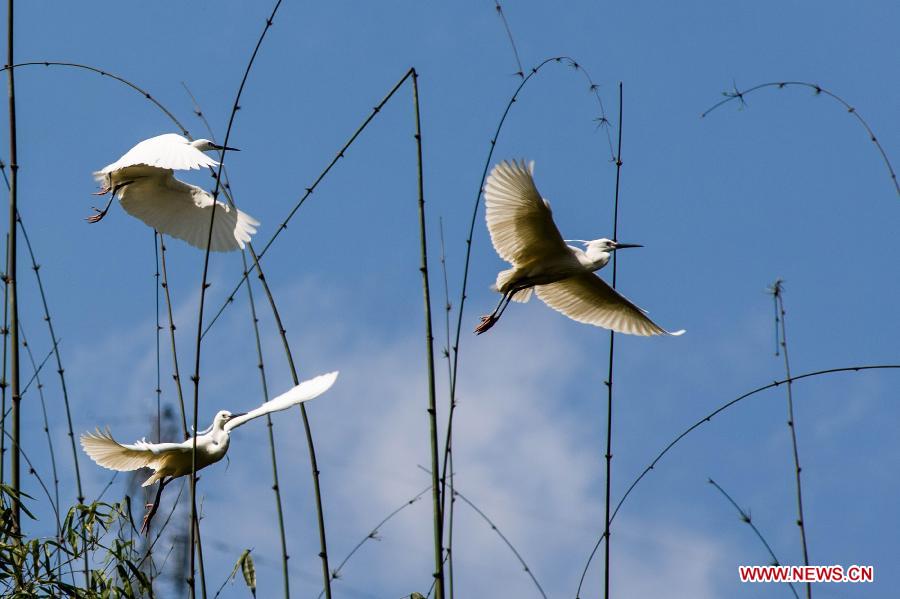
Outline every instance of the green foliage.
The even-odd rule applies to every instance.
[[[145,560],[133,540],[125,538],[121,531],[136,531],[127,508],[127,500],[117,504],[99,502],[71,507],[63,522],[59,538],[29,537],[18,533],[13,525],[13,503],[17,498],[22,501],[21,512],[31,520],[37,520],[23,503],[31,497],[24,494],[17,494],[9,485],[0,485],[0,594],[5,597],[68,597],[80,599],[123,599],[153,596],[152,582],[141,568]],[[79,570],[86,554],[91,565],[87,576]]]

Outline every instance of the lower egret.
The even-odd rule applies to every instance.
[[[585,250],[566,244],[553,221],[549,202],[540,195],[532,178],[534,163],[504,161],[494,167],[484,187],[487,226],[495,249],[501,258],[512,264],[512,268],[500,272],[492,289],[502,294],[500,302],[492,313],[483,317],[475,330],[476,334],[484,333],[495,324],[511,301],[528,302],[533,290],[544,303],[574,320],[624,333],[638,335],[682,335],[684,331],[669,332],[650,320],[644,311],[629,301],[593,273],[607,265],[614,250],[641,246],[603,238],[590,241],[572,240],[584,244]]]
[[[191,475],[194,437],[179,443],[151,443],[143,439],[133,444],[121,444],[114,439],[108,429],[101,432],[98,428],[95,433],[82,434],[80,440],[83,450],[98,465],[116,471],[131,471],[146,467],[155,471],[141,486],[147,487],[159,481],[159,486],[154,502],[147,505],[148,511],[142,526],[142,531],[147,528],[158,507],[164,486],[176,478]],[[286,409],[319,396],[331,387],[338,376],[338,372],[331,372],[303,382],[281,395],[249,412],[236,414],[223,410],[217,413],[210,427],[196,435],[196,471],[221,460],[229,449],[230,432],[245,423],[261,416]]]
[[[217,145],[205,139],[191,141],[177,134],[164,134],[140,142],[119,159],[93,174],[102,187],[96,195],[112,194],[104,209],[93,208],[97,213],[86,219],[91,223],[99,222],[106,214],[117,195],[124,210],[162,233],[181,239],[198,248],[205,249],[209,237],[210,209],[217,209],[210,245],[212,251],[229,251],[244,247],[254,233],[259,222],[243,212],[214,199],[211,194],[199,187],[185,183],[174,177],[173,170],[187,170],[218,166],[218,162],[202,152],[213,150],[238,150]]]

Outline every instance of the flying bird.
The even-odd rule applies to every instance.
[[[147,505],[148,511],[141,530],[146,530],[159,505],[161,494],[166,484],[179,477],[191,475],[194,437],[179,443],[151,443],[143,439],[133,444],[121,444],[114,439],[108,429],[101,432],[98,427],[96,432],[82,434],[80,438],[81,445],[86,454],[101,467],[117,471],[131,471],[146,467],[155,470],[141,485],[145,487],[160,482],[154,503]],[[196,435],[196,467],[197,471],[221,460],[228,452],[231,431],[249,421],[274,412],[285,410],[295,405],[312,399],[327,391],[335,382],[339,372],[331,372],[303,382],[281,395],[246,413],[232,413],[226,410],[218,411],[211,426]]]
[[[483,316],[475,331],[476,335],[485,332],[495,324],[511,301],[528,302],[533,292],[547,305],[576,321],[633,335],[682,335],[684,331],[669,332],[652,321],[644,312],[594,274],[609,262],[612,252],[622,249],[642,246],[603,238],[589,241],[570,240],[583,244],[585,249],[567,245],[553,221],[549,202],[540,195],[532,177],[534,163],[504,161],[494,167],[484,187],[487,225],[493,245],[499,256],[513,266],[500,272],[492,289],[502,294],[501,300],[491,314]]]
[[[164,134],[140,142],[115,162],[93,174],[102,187],[95,195],[112,194],[103,210],[94,207],[95,214],[85,219],[90,223],[99,222],[106,214],[117,195],[124,210],[160,232],[183,240],[195,247],[206,250],[212,206],[216,209],[210,246],[211,251],[228,251],[244,248],[260,223],[245,213],[213,198],[211,194],[201,188],[184,182],[174,177],[173,170],[188,170],[219,166],[219,162],[203,153],[212,150],[238,150],[218,145],[206,139],[191,141],[177,134]]]

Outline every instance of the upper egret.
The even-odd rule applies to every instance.
[[[145,517],[142,529],[146,528],[159,505],[160,497],[164,486],[176,478],[191,474],[194,437],[179,443],[151,443],[143,439],[133,444],[120,444],[112,436],[108,429],[101,432],[98,428],[95,433],[82,434],[80,440],[84,452],[100,466],[117,471],[131,471],[146,467],[153,469],[154,473],[141,485],[145,487],[159,481],[159,487],[153,504],[148,504],[149,511]],[[331,372],[303,382],[281,395],[249,412],[234,414],[226,410],[219,411],[215,416],[211,427],[196,434],[196,471],[223,459],[229,447],[230,431],[245,423],[261,416],[286,409],[319,396],[330,388],[338,377],[338,372]]]
[[[534,163],[504,161],[494,167],[484,187],[487,226],[495,249],[501,258],[511,263],[513,268],[498,273],[493,289],[503,294],[500,302],[492,313],[483,317],[475,332],[480,334],[490,329],[500,317],[510,301],[525,302],[529,300],[533,290],[544,303],[574,320],[624,333],[647,336],[664,334],[679,335],[685,331],[668,332],[649,319],[643,311],[621,295],[593,273],[607,265],[613,251],[640,245],[622,243],[604,238],[590,241],[575,240],[586,245],[584,250],[566,244],[553,221],[549,203],[539,194],[532,177]]]
[[[210,210],[213,205],[217,206],[210,249],[214,251],[228,251],[243,247],[254,233],[259,222],[243,212],[213,199],[212,195],[199,187],[182,182],[174,177],[172,169],[187,170],[218,166],[218,162],[202,152],[213,150],[238,150],[217,145],[203,138],[192,142],[178,134],[164,134],[140,142],[118,160],[93,174],[102,187],[96,195],[112,194],[103,210],[94,208],[96,213],[86,219],[91,223],[97,223],[104,217],[117,193],[124,210],[162,233],[181,239],[198,248],[205,250],[209,234]]]

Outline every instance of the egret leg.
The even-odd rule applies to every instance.
[[[117,184],[113,189],[109,200],[103,209],[101,210],[96,207],[91,207],[96,213],[86,218],[87,222],[92,224],[98,222],[104,218],[108,211],[119,190],[133,182],[134,181],[128,181]],[[95,195],[102,195],[110,190],[106,187]]]
[[[527,286],[520,286],[510,289],[505,293],[492,313],[486,316],[482,316],[480,324],[475,328],[474,332],[479,335],[490,329],[499,319],[509,304],[512,298],[517,292],[527,288]]]
[[[149,534],[149,527],[152,519],[159,507],[162,492],[165,486],[172,478],[167,479],[160,479],[158,489],[153,503],[145,505],[149,509],[148,510],[144,517],[141,528],[141,534]]]
[[[106,194],[110,192],[111,188],[111,175],[107,174],[104,179],[102,187],[96,192],[93,192],[93,195],[101,196]]]

